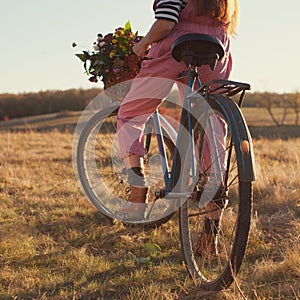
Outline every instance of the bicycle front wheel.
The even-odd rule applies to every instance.
[[[117,135],[117,121],[118,105],[101,111],[95,114],[85,125],[80,133],[76,147],[76,164],[75,168],[80,185],[86,196],[93,206],[103,214],[109,218],[116,219],[118,211],[125,203],[128,197],[129,184],[127,182],[127,172],[122,160],[119,157],[119,145]],[[139,223],[148,226],[157,226],[167,221],[172,217],[173,213],[164,214],[164,211],[169,212],[168,203],[159,200],[155,201],[155,192],[161,189],[165,189],[164,176],[161,166],[157,143],[156,135],[153,126],[153,120],[150,118],[145,127],[145,146],[147,153],[145,161],[145,174],[146,182],[149,187],[149,198],[152,202],[148,204],[147,219],[134,223]],[[173,157],[174,145],[166,131],[163,131],[163,138],[166,149],[167,160],[171,161]]]
[[[245,137],[239,136],[235,126],[229,117],[228,113],[220,103],[233,100],[219,95],[212,95],[207,101],[209,109],[205,108],[206,114],[203,113],[203,109],[196,107],[193,119],[193,135],[195,151],[195,160],[196,180],[181,177],[182,187],[189,185],[193,191],[192,196],[179,208],[181,245],[187,270],[193,278],[199,279],[202,289],[211,290],[217,291],[229,287],[237,274],[241,266],[247,243],[250,225],[252,201],[252,181],[245,179],[241,172],[245,170],[241,156],[241,143]],[[225,130],[220,147],[216,122],[220,122],[220,131]],[[239,125],[248,129],[242,118],[238,120],[244,123]],[[234,105],[235,113],[239,114],[239,109]],[[251,144],[251,139],[248,134],[247,141]],[[251,178],[251,174],[247,177]]]

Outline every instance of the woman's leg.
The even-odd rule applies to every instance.
[[[131,192],[128,200],[131,202],[142,203],[146,201],[148,188],[146,187],[146,183],[144,179],[144,171],[143,160],[145,155],[144,140],[144,127],[146,122],[149,117],[155,110],[161,102],[161,99],[139,98],[145,95],[138,90],[142,88],[150,89],[149,85],[144,84],[138,85],[134,83],[132,90],[119,109],[118,120],[118,136],[120,148],[120,156],[123,160],[128,174],[128,182],[131,187]],[[132,97],[137,97],[136,99]]]
[[[144,127],[147,120],[160,104],[170,91],[180,71],[178,67],[174,69],[174,62],[171,56],[167,55],[164,57],[160,57],[144,61],[142,67],[140,74],[134,79],[130,90],[120,107],[118,115],[118,136],[120,152],[120,156],[123,160],[128,172],[128,181],[132,189],[129,201],[134,202],[145,202],[147,189],[143,173],[143,159],[145,155],[144,140]]]
[[[223,211],[227,204],[227,194],[224,186],[225,182],[224,182],[226,170],[226,161],[225,154],[226,142],[227,128],[226,124],[219,115],[215,114],[211,119],[214,137],[213,139],[209,128],[206,128],[206,133],[204,136],[202,157],[202,161],[200,163],[200,173],[204,175],[202,197],[207,197],[204,208],[207,212],[204,218],[203,227],[196,246],[195,247],[194,252],[200,255],[217,255],[217,237],[220,229],[220,225]],[[219,167],[215,167],[218,160]],[[216,175],[220,172],[219,176]]]
[[[127,170],[128,182],[131,186],[131,192],[128,201],[138,203],[145,203],[147,199],[148,187],[147,189],[144,177],[144,158],[134,154],[124,158],[124,163]]]

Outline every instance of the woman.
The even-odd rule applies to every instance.
[[[120,150],[120,154],[128,171],[128,181],[131,186],[131,194],[128,202],[120,211],[120,215],[137,217],[141,210],[139,206],[132,203],[145,203],[148,189],[145,185],[143,170],[143,157],[145,153],[142,137],[144,125],[147,119],[155,110],[172,87],[172,83],[186,67],[183,62],[179,63],[172,58],[171,51],[172,45],[177,38],[187,33],[199,33],[211,35],[217,38],[223,43],[225,50],[225,56],[218,62],[213,72],[207,65],[198,69],[202,82],[214,79],[228,79],[232,68],[232,58],[230,52],[230,39],[236,30],[238,15],[238,0],[156,0],[153,5],[156,20],[146,35],[133,49],[136,55],[143,57],[149,49],[148,60],[143,61],[139,75],[134,80],[130,91],[122,103],[118,115],[118,122]],[[139,97],[146,88],[152,89],[154,84],[159,93],[158,97],[147,98]],[[163,83],[159,87],[159,80],[152,81],[148,78],[159,78],[170,79],[170,84]],[[220,216],[208,216],[207,218],[217,220]]]

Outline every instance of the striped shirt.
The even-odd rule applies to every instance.
[[[173,21],[176,23],[178,22],[179,15],[186,5],[188,1],[188,0],[158,0],[156,1],[155,10],[155,18],[158,19],[165,19]]]

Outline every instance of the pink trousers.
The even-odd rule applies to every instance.
[[[199,33],[210,34],[220,39],[224,46],[225,50],[225,56],[218,62],[214,71],[207,66],[203,66],[199,68],[200,80],[204,82],[215,79],[228,79],[232,68],[232,59],[229,51],[230,41],[227,35],[222,27],[199,26],[195,29],[194,24],[177,24],[175,29],[164,39],[152,45],[151,49],[148,56],[148,60],[143,61],[139,75],[133,80],[131,88],[125,99],[122,101],[118,115],[118,135],[120,150],[120,157],[123,158],[133,154],[143,157],[145,153],[143,137],[143,132],[145,123],[149,117],[156,109],[171,90],[175,82],[179,84],[179,91],[185,90],[185,85],[176,80],[181,72],[185,71],[186,67],[183,62],[178,62],[174,60],[171,54],[171,49],[172,45],[176,39],[183,34],[190,33],[193,27],[195,33]],[[220,128],[220,137],[224,129]],[[220,148],[222,148],[222,142],[220,142]]]

